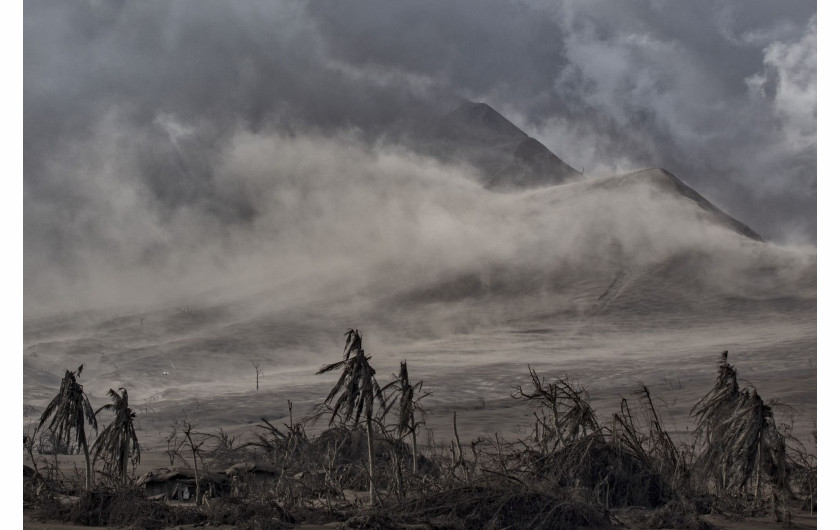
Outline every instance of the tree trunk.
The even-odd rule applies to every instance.
[[[457,411],[453,411],[453,426],[455,441],[457,448],[458,456],[458,460],[457,465],[464,465],[463,453],[462,450],[460,440],[457,429]]]
[[[758,505],[760,491],[761,481],[761,474],[762,452],[762,434],[759,430],[758,449],[758,455],[756,467],[755,488],[754,502]]]
[[[560,442],[561,446],[565,446],[566,441],[564,437],[562,436],[560,427],[559,414],[557,407],[556,400],[552,402],[552,410],[553,420],[555,431],[556,437]]]
[[[369,506],[372,507],[375,493],[374,488],[374,461],[373,438],[372,420],[369,408],[366,417],[366,430],[368,446],[369,474]]]
[[[83,434],[81,438],[81,442],[84,454],[86,467],[85,482],[85,490],[90,490],[92,486],[91,467],[88,445],[86,439]]]
[[[412,460],[413,464],[412,471],[415,476],[418,472],[418,467],[417,456],[418,458],[417,448],[416,425],[414,421],[413,414],[412,417]]]
[[[125,485],[127,482],[127,466],[129,458],[128,451],[123,447],[123,452],[121,466],[121,482]]]
[[[33,449],[32,444],[34,444],[34,441],[30,441],[30,443],[26,446],[30,459],[31,463],[32,461],[34,471],[36,476],[40,475],[40,473],[36,462],[33,453]]]
[[[196,454],[197,452],[190,435],[189,432],[184,432],[189,442],[193,458],[194,469],[196,489],[196,505],[200,505],[200,485]]]
[[[397,446],[392,447],[393,459],[395,466],[395,478],[397,486],[397,491],[399,498],[404,497],[404,487],[401,466],[401,458],[398,451]]]

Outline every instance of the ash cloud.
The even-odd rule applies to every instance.
[[[64,291],[96,300],[145,292],[150,299],[180,287],[201,288],[224,278],[232,284],[276,271],[290,277],[327,270],[332,278],[363,269],[365,278],[387,263],[413,264],[405,274],[422,274],[434,254],[434,272],[492,259],[514,259],[517,226],[504,225],[509,197],[490,193],[471,180],[469,167],[442,163],[415,153],[408,138],[429,119],[451,110],[463,99],[487,101],[570,164],[592,176],[652,166],[664,166],[721,207],[770,239],[814,241],[816,232],[815,3],[697,3],[675,9],[656,2],[635,2],[620,9],[604,2],[432,2],[421,5],[380,0],[349,4],[318,2],[26,2],[24,8],[24,293],[35,307]],[[495,246],[487,226],[503,234]]]

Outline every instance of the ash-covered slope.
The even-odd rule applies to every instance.
[[[138,398],[251,389],[254,362],[260,362],[276,381],[290,381],[341,351],[341,333],[348,327],[358,327],[374,338],[372,352],[415,341],[418,360],[444,342],[463,358],[490,344],[506,358],[527,354],[519,339],[539,329],[544,352],[567,346],[604,351],[614,347],[598,343],[602,334],[674,333],[700,327],[703,334],[730,325],[746,345],[782,324],[809,344],[816,335],[816,250],[792,249],[768,243],[665,170],[651,169],[612,177],[585,179],[488,106],[473,103],[437,123],[444,131],[436,141],[442,158],[483,168],[484,188],[465,178],[462,165],[442,165],[425,157],[372,153],[342,144],[300,141],[272,161],[301,165],[300,179],[283,180],[268,170],[264,176],[268,192],[259,193],[263,210],[276,215],[259,218],[267,233],[245,232],[257,245],[242,260],[244,273],[230,263],[223,274],[205,275],[204,289],[223,292],[155,306],[26,318],[24,325],[24,396],[36,406],[44,406],[63,370],[85,363],[85,387],[102,391],[127,384]],[[253,165],[244,163],[233,175],[252,178]],[[269,155],[278,152],[277,143],[260,145]],[[590,343],[578,343],[578,331],[585,328]],[[493,346],[496,332],[508,333],[500,345]],[[326,163],[326,152],[338,154]]]
[[[620,188],[624,186],[633,186],[645,183],[666,192],[670,192],[694,202],[703,210],[708,213],[707,220],[727,227],[744,236],[757,241],[762,241],[762,237],[746,225],[721,210],[696,191],[688,186],[667,170],[659,168],[651,168],[597,181],[594,187],[613,188]]]
[[[583,175],[568,165],[542,144],[528,135],[486,103],[466,102],[458,108],[444,117],[439,124],[437,133],[440,140],[437,155],[444,159],[465,160],[480,170],[481,181],[489,189],[499,191],[510,191],[544,187],[582,181]],[[760,241],[761,237],[749,227],[721,210],[664,168],[650,168],[606,179],[598,179],[590,189],[633,186],[645,183],[662,190],[667,190],[692,201],[703,210],[709,213],[708,220],[728,227],[746,237]]]
[[[466,162],[477,169],[480,182],[487,188],[494,191],[519,191],[584,181],[583,174],[568,165],[537,140],[529,136],[488,104],[467,101],[453,111],[440,118],[422,134],[424,141],[419,143],[425,151],[446,162]],[[692,201],[708,214],[707,220],[727,227],[744,236],[759,241],[763,239],[748,226],[727,214],[665,169],[653,168],[605,179],[598,179],[592,188],[620,188],[624,186],[637,186],[644,182],[659,189],[672,191],[677,195]]]
[[[341,351],[341,333],[348,327],[359,327],[375,339],[371,351],[386,352],[397,346],[410,349],[405,355],[417,364],[443,347],[455,352],[453,361],[462,362],[486,348],[505,349],[505,358],[529,359],[526,343],[537,334],[543,351],[564,347],[614,349],[599,342],[601,336],[655,337],[659,329],[670,336],[687,331],[715,338],[719,328],[749,345],[776,328],[816,340],[816,253],[784,248],[745,236],[664,180],[663,173],[654,171],[498,196],[500,201],[492,211],[498,223],[487,228],[486,247],[473,249],[474,257],[454,265],[429,262],[422,273],[394,277],[394,263],[377,268],[373,280],[356,284],[353,277],[346,282],[353,290],[311,295],[311,299],[290,298],[287,286],[267,287],[261,295],[204,305],[198,300],[189,309],[165,308],[149,311],[89,312],[82,318],[27,319],[24,323],[24,401],[42,410],[64,369],[85,363],[85,385],[101,397],[105,389],[129,385],[137,399],[184,400],[202,393],[250,392],[253,387],[253,360],[267,369],[266,381],[291,383]]]
[[[446,161],[465,161],[479,170],[480,180],[488,189],[498,191],[513,191],[544,187],[582,181],[584,175],[568,165],[537,140],[529,136],[488,104],[467,101],[444,117],[432,128],[436,141],[429,144],[434,155]],[[617,188],[624,186],[634,186],[644,182],[664,190],[670,190],[691,201],[710,214],[709,219],[733,230],[748,238],[761,241],[761,237],[749,227],[722,211],[696,191],[665,169],[651,168],[597,181],[594,187]]]
[[[477,263],[469,270],[452,271],[435,283],[415,287],[395,295],[388,303],[392,322],[407,318],[410,313],[443,311],[451,329],[468,328],[478,322],[507,326],[526,325],[549,329],[563,322],[599,320],[638,326],[670,324],[687,325],[720,323],[736,319],[744,322],[781,317],[809,321],[816,315],[816,255],[803,249],[790,249],[761,241],[760,235],[716,207],[669,172],[661,169],[648,169],[618,176],[586,180],[510,196],[508,223],[528,228],[521,233],[522,244],[508,260]]]
[[[486,103],[465,102],[455,110],[443,116],[421,134],[422,144],[429,153],[447,162],[465,162],[478,169],[480,182],[489,189],[500,191],[513,191],[529,188],[550,186],[579,180],[584,176],[563,161],[537,140],[528,135]]]

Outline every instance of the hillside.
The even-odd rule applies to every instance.
[[[798,408],[806,428],[816,417],[816,250],[788,248],[764,241],[753,230],[728,215],[665,169],[649,169],[611,177],[586,179],[486,104],[466,104],[437,123],[443,132],[422,152],[477,168],[481,188],[465,179],[417,181],[380,180],[375,202],[365,194],[344,206],[352,181],[332,195],[315,195],[319,209],[332,198],[341,227],[310,219],[308,224],[275,227],[292,244],[302,226],[315,241],[339,241],[336,249],[304,239],[295,253],[252,265],[261,275],[216,276],[217,294],[212,283],[177,302],[123,304],[80,311],[40,311],[24,320],[24,424],[33,421],[49,400],[63,371],[84,364],[84,387],[100,405],[108,388],[127,387],[140,417],[146,444],[157,445],[168,422],[187,413],[208,428],[245,429],[265,414],[283,417],[287,398],[306,411],[320,400],[331,381],[314,371],[341,353],[342,334],[348,327],[361,328],[378,371],[385,380],[404,358],[435,393],[429,404],[434,412],[460,407],[472,410],[479,397],[489,408],[463,413],[464,437],[517,429],[517,415],[503,399],[531,365],[551,373],[568,373],[592,383],[594,401],[607,411],[641,379],[673,400],[675,409],[686,411],[710,383],[717,354],[725,348],[737,355],[740,372],[766,393]],[[278,218],[294,224],[298,212],[308,215],[307,202]],[[252,363],[259,363],[264,371],[256,394]],[[458,381],[460,373],[469,373],[473,384],[466,388]],[[447,421],[432,411],[430,424]],[[281,273],[286,262],[293,274]]]
[[[491,403],[487,410],[459,414],[466,436],[514,428],[516,420],[501,409],[492,420],[485,418],[532,365],[552,373],[567,372],[593,383],[593,399],[606,411],[640,379],[676,399],[678,411],[700,396],[713,376],[715,355],[724,347],[738,354],[740,372],[769,395],[799,408],[806,426],[816,416],[816,255],[766,243],[661,169],[509,194],[490,211],[500,222],[494,232],[503,248],[485,240],[471,258],[437,267],[431,259],[422,274],[398,275],[393,262],[381,263],[375,272],[339,289],[322,288],[342,279],[324,277],[308,298],[294,292],[307,292],[307,285],[278,284],[221,301],[191,303],[188,307],[123,308],[28,318],[24,324],[24,403],[33,408],[23,422],[32,421],[56,390],[56,377],[66,368],[85,363],[84,386],[101,403],[107,389],[125,385],[141,413],[146,443],[156,445],[168,421],[186,413],[208,427],[243,429],[270,411],[282,418],[286,398],[306,410],[319,401],[331,379],[313,375],[318,367],[340,355],[343,331],[349,327],[362,328],[376,367],[385,380],[404,358],[435,393],[429,406],[442,412],[453,406],[472,406],[479,397]],[[476,386],[467,392],[458,382],[457,373],[470,373]],[[255,394],[253,361],[266,370]],[[679,379],[679,390],[662,385]]]

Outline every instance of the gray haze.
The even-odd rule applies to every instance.
[[[816,2],[693,2],[676,6],[660,2],[530,2],[473,0],[454,2],[90,2],[25,2],[24,10],[24,310],[35,310],[64,297],[81,304],[147,301],[184,292],[255,288],[264,284],[333,287],[343,280],[364,284],[432,280],[449,271],[495,263],[553,263],[608,233],[620,245],[633,245],[656,257],[667,242],[685,246],[709,238],[659,210],[628,225],[618,215],[650,211],[636,202],[596,193],[561,213],[545,207],[551,199],[493,193],[480,186],[474,169],[456,160],[439,161],[414,144],[417,130],[468,100],[487,102],[589,178],[662,166],[767,239],[784,243],[813,243],[816,235]],[[580,220],[607,205],[616,215],[589,225]],[[724,237],[726,249],[740,245]]]

